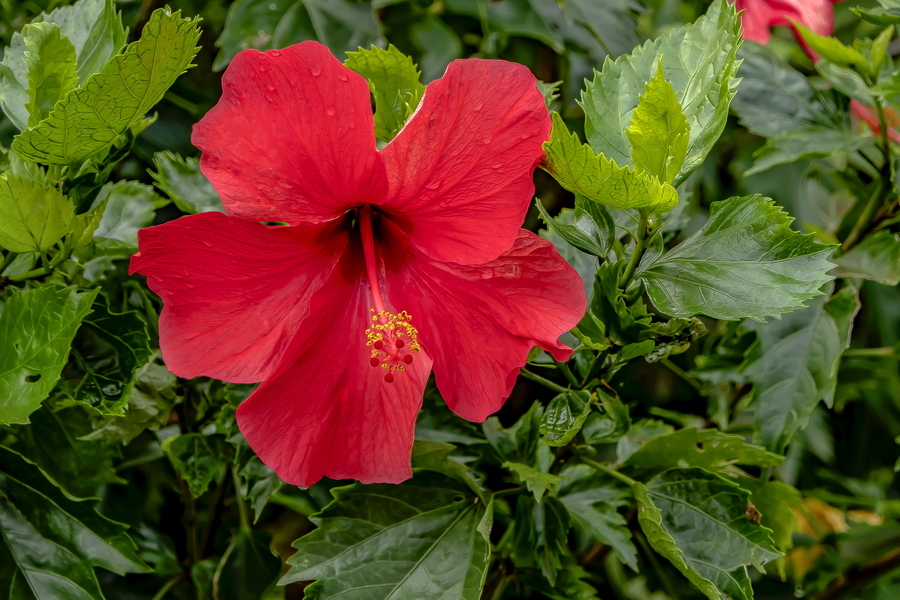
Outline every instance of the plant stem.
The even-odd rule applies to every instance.
[[[564,387],[523,368],[520,371],[520,375],[528,379],[530,379],[543,385],[546,387],[559,393],[563,393],[569,391],[569,389]]]
[[[900,568],[900,552],[865,567],[858,567],[851,569],[834,580],[829,585],[815,600],[841,600],[850,596],[866,585],[895,570]]]
[[[841,248],[842,252],[847,252],[858,242],[860,237],[875,211],[883,195],[883,191],[886,187],[883,181],[879,181],[874,192],[867,203],[850,233],[843,243]]]
[[[697,391],[703,395],[703,386],[698,380],[691,376],[677,365],[667,358],[659,361],[660,363],[664,365],[690,385]]]
[[[633,277],[640,260],[646,249],[647,235],[649,216],[647,212],[641,209],[638,227],[635,238],[635,248],[627,266],[619,282],[619,288],[624,290],[630,282]]]
[[[8,276],[9,281],[22,281],[35,278],[49,274],[50,270],[45,267],[40,268],[31,270],[21,274]]]
[[[894,357],[894,347],[883,347],[881,348],[848,349],[843,352],[843,356],[860,357]]]
[[[163,600],[168,592],[178,583],[185,577],[185,573],[178,573],[167,581],[159,590],[153,597],[152,600]]]
[[[595,469],[613,477],[626,484],[632,486],[637,483],[635,480],[603,464],[588,458],[582,457],[582,461]]]
[[[251,529],[251,522],[245,500],[241,492],[240,479],[237,471],[237,467],[235,464],[232,468],[232,474],[235,491],[235,500],[238,507],[241,529],[247,531]]]
[[[550,355],[552,361],[559,369],[564,375],[571,385],[571,386],[576,388],[579,387],[578,381],[566,363],[557,360]]]

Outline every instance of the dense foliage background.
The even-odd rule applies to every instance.
[[[697,0],[237,0],[110,1],[0,1],[0,103],[6,116],[0,122],[0,469],[0,595],[17,599],[233,599],[518,598],[654,600],[781,598],[892,600],[900,597],[900,503],[895,475],[900,431],[900,221],[896,175],[900,78],[895,66],[900,5],[849,1],[836,5],[836,41],[809,34],[806,41],[822,59],[814,63],[788,29],[778,29],[768,47],[742,41],[731,7]],[[175,378],[157,352],[159,299],[127,271],[139,228],[222,206],[199,170],[189,131],[219,98],[221,72],[239,50],[280,48],[310,38],[324,42],[337,55],[374,45],[412,57],[427,84],[455,58],[478,56],[523,62],[544,82],[555,125],[547,161],[535,175],[539,200],[524,225],[549,238],[583,277],[592,305],[568,342],[579,349],[567,365],[535,352],[503,410],[481,426],[456,418],[430,386],[417,425],[413,480],[398,486],[323,481],[306,490],[286,485],[252,453],[235,425],[234,410],[254,386]],[[666,163],[658,174],[629,149],[642,147],[620,115],[637,107],[639,94],[678,107],[670,121],[644,124],[677,134],[689,122],[690,145],[684,150],[646,145]],[[163,49],[158,78],[150,82],[139,63],[152,49]],[[600,151],[617,162],[605,184],[594,177]],[[121,100],[115,119],[80,107]],[[141,86],[143,100],[124,101],[123,82]],[[616,176],[630,192],[611,192]]]

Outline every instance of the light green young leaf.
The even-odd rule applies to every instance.
[[[59,25],[44,22],[27,25],[23,31],[26,49],[24,58],[27,66],[28,94],[28,103],[26,107],[29,113],[28,126],[33,127],[46,117],[61,98],[78,84],[75,49],[71,42],[61,34]]]
[[[394,138],[417,107],[424,93],[424,86],[420,81],[420,73],[410,57],[403,54],[391,44],[386,50],[373,46],[369,49],[360,48],[358,52],[347,52],[346,66],[365,78],[374,97],[376,110],[374,117],[376,138],[387,143]]]
[[[847,253],[833,260],[839,265],[834,275],[844,277],[862,277],[889,286],[896,286],[900,281],[900,238],[897,234],[884,230],[866,238]]]
[[[534,494],[535,501],[539,502],[544,494],[555,489],[564,480],[558,476],[543,472],[526,464],[506,461],[501,465],[515,475],[521,482],[525,484],[528,490]]]
[[[418,474],[413,482],[400,485],[373,484],[364,486],[359,484],[331,489],[335,500],[311,519],[319,528],[294,542],[297,553],[287,561],[292,567],[279,583],[283,585],[297,581],[318,580],[305,592],[318,600],[384,600],[396,598],[455,598],[461,600],[479,600],[490,563],[490,532],[493,507],[464,492],[466,488],[440,476],[428,477]]]
[[[0,593],[9,598],[20,598],[98,600],[104,599],[92,568],[100,567],[118,574],[150,571],[138,557],[134,543],[124,532],[125,527],[99,515],[90,503],[73,501],[62,493],[49,478],[32,463],[14,451],[0,447],[0,566]]]
[[[540,431],[543,443],[550,446],[564,446],[569,443],[580,430],[591,410],[591,399],[590,392],[585,390],[575,390],[562,393],[553,398],[546,408],[541,422]]]
[[[167,195],[177,206],[181,210],[190,214],[212,211],[225,212],[220,199],[208,179],[204,176],[199,167],[199,160],[191,157],[183,158],[176,154],[168,151],[154,153],[153,161],[157,171],[150,171],[157,188]]]
[[[811,235],[803,235],[790,229],[791,218],[770,200],[756,195],[712,203],[708,221],[699,231],[665,254],[641,265],[641,274],[652,302],[661,311],[672,316],[687,317],[702,314],[725,320],[753,319],[758,321],[802,308],[803,302],[820,294],[819,288],[832,279],[827,273],[834,266],[827,260],[834,248],[816,242]]]
[[[557,113],[552,113],[553,125],[550,140],[544,143],[545,157],[542,167],[553,175],[564,188],[589,200],[622,209],[631,208],[646,208],[660,213],[674,208],[678,201],[677,191],[670,185],[660,182],[656,177],[644,172],[638,172],[627,166],[619,167],[615,161],[607,158],[602,154],[596,155],[590,146],[581,143],[576,134],[570,133]]]
[[[25,159],[44,164],[69,164],[76,163],[112,145],[151,109],[180,75],[189,67],[198,49],[199,30],[196,19],[186,19],[166,8],[154,11],[139,41],[128,45],[123,53],[112,58],[101,71],[88,78],[83,87],[73,90],[60,101],[47,118],[37,126],[16,136],[12,149]]]
[[[94,232],[94,236],[117,240],[137,246],[137,230],[148,226],[153,222],[156,208],[167,204],[154,191],[151,186],[133,181],[120,181],[105,184],[98,194],[96,203],[105,203],[106,207],[99,225]]]
[[[669,434],[652,438],[642,445],[627,459],[626,464],[632,467],[643,469],[663,470],[676,467],[702,467],[711,471],[726,471],[731,465],[738,464],[766,467],[776,466],[783,461],[783,457],[768,451],[762,447],[746,443],[742,436],[723,433],[714,429],[699,430],[695,427],[688,427]]]
[[[74,206],[57,188],[45,188],[40,184],[8,173],[0,178],[0,247],[15,252],[41,252],[50,248],[73,228],[75,219]]]
[[[842,66],[854,67],[863,75],[868,74],[870,70],[869,62],[859,51],[842,43],[834,37],[824,36],[817,33],[793,20],[793,25],[811,49],[824,59]]]
[[[28,89],[27,66],[25,62],[26,47],[22,33],[16,31],[12,36],[10,44],[4,51],[3,58],[0,62],[0,107],[17,129],[22,130],[26,129],[29,120],[28,101]]]
[[[846,287],[826,301],[824,296],[816,300],[803,310],[784,316],[782,321],[763,323],[746,322],[743,326],[757,333],[757,342],[748,351],[742,370],[754,385],[754,421],[756,426],[755,441],[776,452],[781,452],[796,432],[806,427],[811,414],[821,400],[830,406],[834,397],[838,367],[841,355],[848,345],[853,322],[860,305],[856,289]]]
[[[705,15],[694,23],[677,28],[635,49],[631,55],[624,55],[615,60],[608,59],[582,94],[581,104],[585,111],[585,129],[588,141],[595,151],[601,153],[619,165],[630,167],[632,151],[623,123],[628,122],[639,103],[639,96],[660,62],[677,96],[690,127],[690,134],[685,161],[674,181],[676,187],[701,164],[725,126],[733,93],[738,65],[735,57],[741,41],[740,24],[733,4],[725,0],[716,0]]]
[[[73,287],[64,288],[46,286],[23,292],[15,293],[6,302],[0,315],[0,424],[27,423],[29,415],[36,410],[54,387],[66,362],[74,335],[85,316],[90,313],[92,303],[99,290],[80,293]]]
[[[776,546],[780,551],[785,552],[793,547],[793,534],[798,531],[798,522],[795,509],[803,509],[802,497],[798,490],[780,481],[769,481],[754,491],[751,496],[751,502],[761,515],[761,524],[772,531],[772,538]]]
[[[646,172],[665,183],[672,183],[679,172],[686,158],[690,132],[690,127],[672,86],[666,79],[660,62],[655,76],[646,84],[638,105],[635,109],[626,134],[631,146],[631,156],[636,170]]]
[[[644,486],[638,482],[633,487],[639,508],[639,522],[654,549],[667,558],[711,600],[719,600],[723,593],[737,600],[752,600],[753,594],[746,568],[751,565],[760,569],[768,562],[781,556],[771,539],[769,530],[754,523],[746,516],[749,494],[731,482],[698,468],[670,470],[656,476]]]

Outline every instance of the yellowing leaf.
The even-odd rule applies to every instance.
[[[563,187],[590,200],[621,209],[632,208],[646,208],[659,212],[670,210],[678,203],[678,195],[674,188],[646,172],[637,172],[629,167],[620,167],[602,154],[596,155],[590,146],[581,143],[577,136],[569,132],[559,115],[553,113],[553,127],[550,140],[544,144],[546,155],[543,168],[552,174]]]
[[[637,170],[646,172],[666,183],[673,183],[686,158],[690,132],[690,124],[685,116],[671,83],[666,81],[661,61],[655,76],[646,86],[626,133],[631,144],[632,160]]]

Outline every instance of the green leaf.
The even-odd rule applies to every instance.
[[[741,83],[731,105],[743,125],[753,133],[765,137],[777,137],[787,132],[804,128],[813,125],[827,125],[831,120],[829,114],[831,107],[826,105],[805,76],[778,59],[769,49],[754,43],[746,43],[741,49],[739,56],[743,61],[740,67]]]
[[[838,367],[841,355],[848,345],[853,322],[860,305],[856,290],[847,286],[826,301],[825,296],[816,300],[803,310],[784,316],[782,321],[763,323],[746,322],[744,326],[757,334],[757,342],[747,351],[747,358],[742,370],[754,385],[755,402],[753,406],[756,429],[754,439],[775,452],[782,451],[795,433],[805,427],[814,408],[821,400],[830,406],[834,397]]]
[[[134,387],[136,370],[147,362],[151,354],[149,343],[150,339],[144,317],[138,311],[115,312],[109,308],[109,299],[104,295],[99,295],[92,307],[92,314],[85,319],[73,344],[71,358],[63,373],[62,391],[77,402],[104,416],[125,416],[125,407]]]
[[[485,502],[489,501],[486,491],[481,485],[478,479],[479,475],[474,472],[461,461],[454,459],[451,455],[456,451],[456,447],[451,444],[433,441],[415,440],[413,447],[411,461],[413,472],[428,471],[436,472],[466,484],[470,490]]]
[[[595,151],[601,153],[620,166],[631,166],[631,145],[622,124],[630,121],[645,85],[660,64],[672,86],[690,126],[690,134],[685,161],[674,181],[678,186],[701,164],[724,128],[735,84],[738,62],[734,59],[740,43],[740,24],[733,5],[725,0],[716,0],[706,14],[693,23],[675,29],[635,49],[631,55],[624,55],[615,60],[608,59],[582,94],[581,104],[585,111],[585,130],[588,141]]]
[[[157,171],[149,171],[157,187],[171,199],[181,211],[191,214],[212,211],[224,212],[220,198],[208,180],[199,169],[199,160],[195,158],[183,158],[176,154],[168,151],[154,153],[153,161]]]
[[[543,220],[551,231],[555,232],[567,242],[579,250],[595,256],[606,257],[617,241],[615,224],[606,208],[599,203],[586,200],[581,196],[576,196],[575,209],[570,212],[566,208],[556,219],[549,216],[539,199],[534,200],[536,205]],[[591,279],[586,282],[592,284],[593,273]]]
[[[596,541],[610,546],[622,562],[636,572],[638,572],[637,551],[631,539],[632,535],[623,516],[616,509],[627,504],[621,491],[607,485],[595,487],[560,496],[559,500],[565,507],[575,524]]]
[[[664,212],[674,207],[678,201],[677,191],[670,185],[662,182],[648,173],[635,171],[629,166],[619,167],[617,163],[602,154],[596,155],[590,146],[581,143],[576,134],[569,132],[558,113],[552,113],[553,124],[550,140],[544,143],[545,157],[542,167],[554,176],[562,187],[589,200],[622,209],[631,208],[646,208],[658,212]]]
[[[540,425],[543,413],[543,406],[538,402],[534,402],[529,409],[515,424],[508,428],[502,428],[498,417],[490,417],[483,423],[482,428],[491,446],[504,461],[528,463],[534,458],[538,445]]]
[[[118,443],[127,444],[146,429],[157,430],[167,423],[172,407],[180,400],[175,391],[177,380],[163,365],[152,360],[136,371],[135,384],[124,408],[124,416],[119,417],[115,416],[94,418],[94,431],[82,438],[86,440],[103,440],[108,443]]]
[[[60,192],[54,188],[46,188],[39,183],[18,177],[8,173],[0,177],[0,247],[15,252],[41,252],[50,248],[72,229],[75,220],[74,205]]]
[[[631,145],[631,156],[636,170],[646,172],[665,183],[672,183],[679,172],[686,158],[690,131],[690,127],[672,86],[666,79],[660,62],[655,76],[646,85],[632,116],[626,135]]]
[[[852,47],[845,45],[835,38],[818,34],[801,24],[793,20],[793,26],[813,51],[826,60],[843,66],[854,67],[863,75],[868,74],[870,70],[869,63],[862,53]]]
[[[188,485],[191,495],[196,498],[204,494],[212,482],[220,480],[224,477],[227,465],[222,454],[221,437],[196,433],[188,433],[167,439],[162,446],[163,451],[168,455],[173,465]]]
[[[80,293],[73,287],[63,288],[47,286],[13,294],[6,302],[0,315],[0,341],[4,350],[0,353],[0,424],[27,423],[29,415],[36,410],[54,387],[65,364],[73,338],[81,322],[91,310],[91,306],[99,290]]]
[[[16,429],[23,443],[14,447],[28,459],[34,462],[58,484],[70,497],[81,498],[98,497],[102,485],[125,482],[116,475],[113,465],[114,452],[112,448],[101,442],[82,440],[81,436],[91,432],[89,417],[78,407],[54,412],[44,407],[30,415],[31,424]]]
[[[513,522],[510,526],[512,533],[508,552],[514,564],[520,568],[539,568],[542,575],[551,586],[555,586],[557,577],[565,559],[569,556],[568,545],[568,533],[571,528],[571,521],[568,512],[558,499],[551,496],[538,503],[532,496],[518,495],[513,511]],[[509,539],[509,534],[505,534],[504,538]]]
[[[583,390],[574,390],[562,393],[552,399],[545,410],[540,427],[541,438],[544,443],[550,446],[566,446],[580,430],[591,410],[591,395],[589,391]]]
[[[638,482],[633,487],[639,508],[638,519],[652,547],[668,559],[711,600],[720,600],[721,593],[737,599],[752,600],[753,594],[746,568],[751,565],[759,569],[768,562],[780,556],[771,539],[769,530],[753,523],[746,515],[750,495],[733,483],[698,468],[670,470],[656,476],[644,486]]]
[[[259,518],[263,509],[267,504],[272,495],[278,492],[284,484],[274,471],[263,463],[257,456],[253,455],[246,464],[241,467],[238,473],[241,483],[241,496],[249,501],[254,512],[254,524]]]
[[[99,600],[103,598],[92,568],[100,567],[121,575],[149,570],[137,556],[134,544],[124,532],[125,527],[99,515],[90,504],[69,499],[32,463],[13,451],[0,446],[0,562],[0,594],[10,598],[19,598]]]
[[[369,50],[361,48],[356,52],[347,52],[346,66],[361,75],[367,80],[375,101],[375,134],[380,141],[389,142],[397,135],[416,108],[424,93],[424,86],[420,81],[420,74],[413,60],[399,51],[392,44],[385,49],[372,46]]]
[[[702,228],[686,240],[648,265],[641,264],[643,279],[652,302],[661,311],[672,316],[687,317],[702,314],[725,320],[751,319],[758,320],[803,308],[803,302],[820,294],[819,288],[832,278],[826,274],[834,266],[827,261],[834,247],[817,244],[811,235],[802,235],[791,230],[789,226],[792,219],[769,200],[756,195],[711,203],[709,220]]]
[[[172,13],[167,9],[158,9],[152,15],[139,40],[127,46],[123,53],[112,58],[100,72],[90,76],[83,86],[66,95],[39,125],[16,136],[12,145],[13,150],[28,160],[45,164],[69,164],[76,163],[114,144],[155,105],[174,82],[189,66],[198,49],[199,30],[196,19],[182,19],[179,12]]]
[[[264,531],[241,529],[232,539],[215,572],[213,579],[213,597],[217,600],[245,600],[262,598],[265,591],[274,584],[282,571],[282,561],[270,548],[271,536]]]
[[[862,277],[889,286],[896,286],[900,281],[900,238],[897,234],[883,230],[867,237],[849,251],[834,260],[838,265],[835,275],[841,277]]]
[[[26,46],[24,57],[27,66],[28,92],[28,103],[26,107],[29,113],[28,126],[33,127],[46,117],[61,98],[78,84],[75,48],[66,37],[62,36],[58,25],[47,22],[30,24],[23,29],[24,42]]]
[[[769,138],[764,146],[754,154],[755,160],[754,165],[743,174],[747,176],[765,171],[775,166],[807,159],[846,155],[873,144],[875,138],[870,134],[863,135],[847,130],[824,126],[813,125],[797,129],[781,136]]]
[[[106,207],[98,227],[94,232],[94,236],[121,241],[133,246],[137,246],[137,231],[152,224],[156,209],[166,203],[156,194],[151,186],[133,181],[120,181],[105,184],[99,192],[95,203],[105,203]]]
[[[638,448],[624,463],[639,469],[664,470],[675,467],[702,467],[711,471],[727,471],[731,465],[738,464],[766,467],[776,466],[783,461],[783,457],[767,451],[762,447],[746,443],[742,436],[723,433],[714,429],[699,430],[695,427],[688,427],[669,434],[652,438]]]
[[[322,600],[339,597],[343,600],[376,600],[392,598],[414,598],[451,597],[463,600],[479,600],[487,573],[491,553],[490,536],[492,507],[465,493],[464,489],[444,478],[427,478],[420,474],[410,483],[399,485],[374,484],[365,486],[358,484],[331,489],[335,500],[311,519],[318,526],[316,530],[293,543],[298,552],[287,561],[292,569],[279,581],[280,585],[298,581],[318,580],[306,590],[307,597]]]
[[[674,428],[669,424],[653,419],[643,419],[630,428],[625,435],[618,440],[617,445],[617,458],[619,463],[625,463],[640,447],[656,437],[668,435],[674,432]]]
[[[891,25],[900,25],[900,8],[864,7],[851,7],[850,10],[858,17],[868,22],[884,27]]]
[[[367,47],[381,40],[381,30],[372,5],[348,0],[239,0],[230,7],[222,34],[214,45],[222,50],[214,60],[213,69],[217,71],[226,67],[236,54],[247,48],[262,50],[285,47],[307,40],[316,40],[328,46],[335,55],[360,47]]]
[[[526,464],[506,461],[501,465],[517,477],[521,482],[525,484],[528,490],[533,493],[536,502],[540,502],[544,494],[557,488],[563,480],[559,476],[543,472]]]
[[[799,530],[796,510],[804,510],[801,494],[798,490],[780,481],[769,481],[753,492],[751,496],[751,502],[761,515],[761,524],[772,531],[772,538],[776,546],[780,551],[785,552],[793,547],[793,534]]]
[[[0,107],[12,123],[21,131],[28,127],[29,113],[27,106],[28,102],[28,91],[27,65],[25,61],[26,47],[22,33],[14,32],[12,36],[10,46],[4,50],[3,58],[0,62]]]

